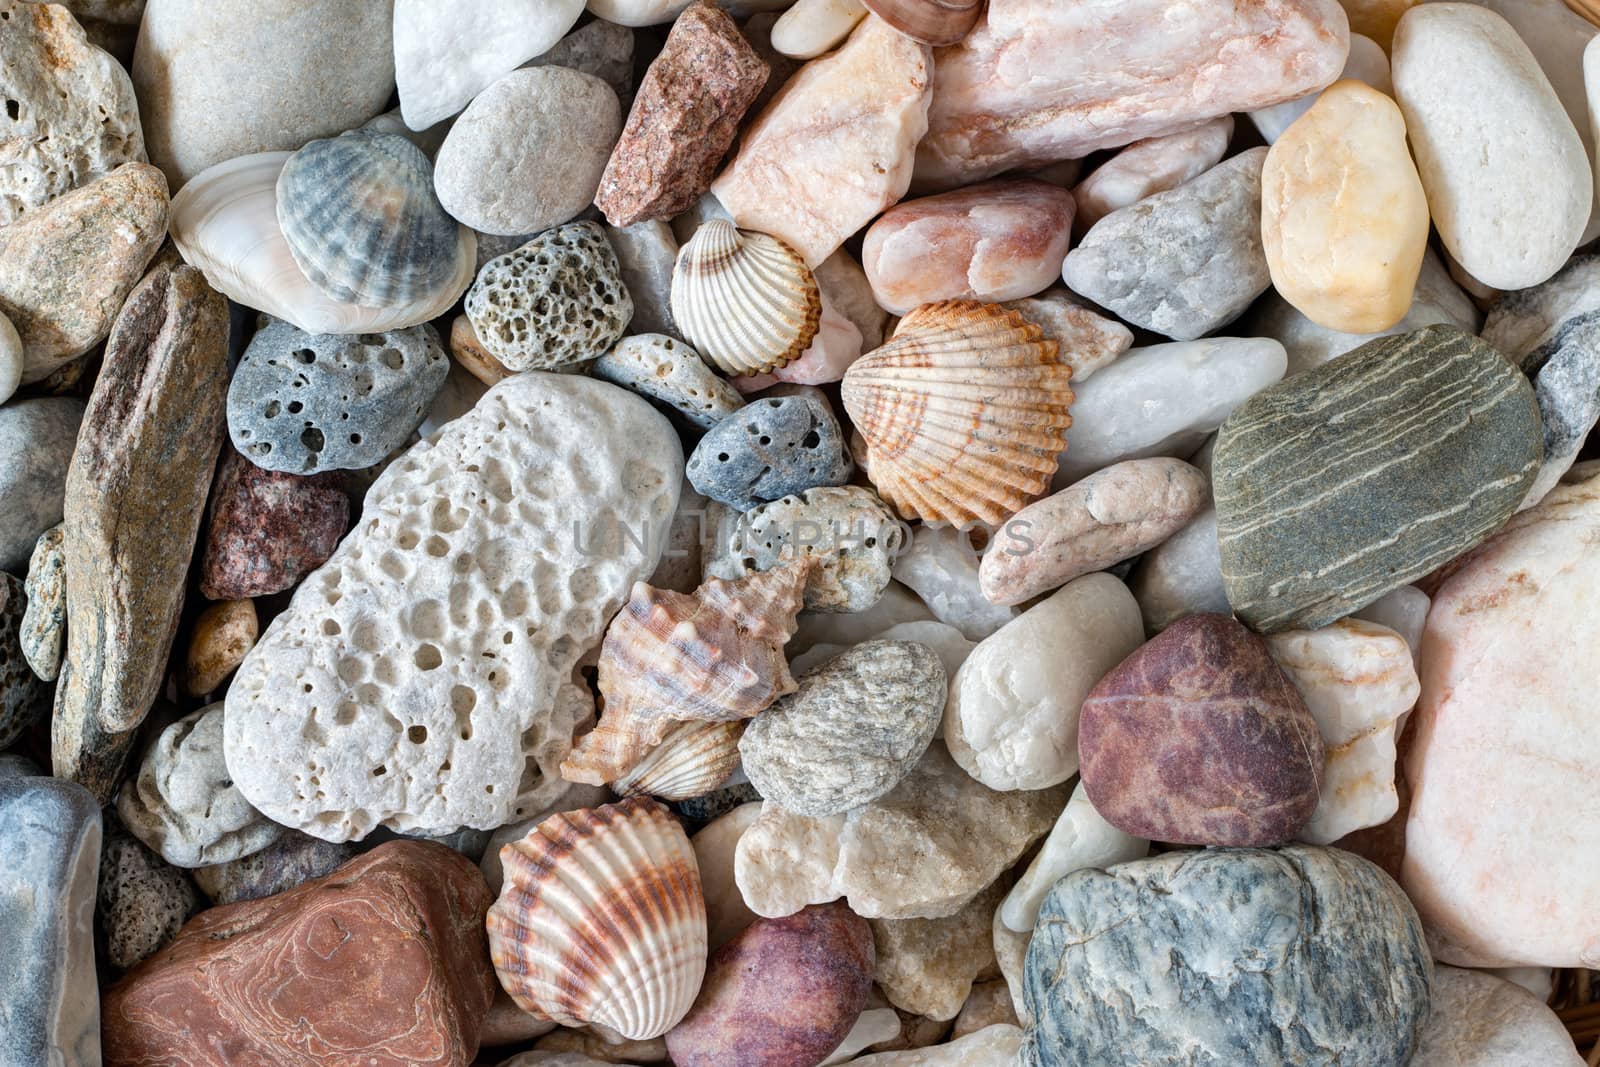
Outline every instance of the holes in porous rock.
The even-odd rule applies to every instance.
[[[299,401],[290,401],[286,408],[290,414],[300,414],[304,409],[304,405]]]
[[[400,350],[393,348],[384,348],[379,355],[379,359],[389,370],[400,370],[404,364],[404,360]]]
[[[820,435],[814,430],[809,432],[802,438],[801,447],[807,449],[812,449],[817,448],[820,444]]]
[[[277,417],[281,410],[281,406],[278,401],[274,399],[269,401],[264,408],[264,417],[269,419]],[[248,437],[248,431],[244,431],[244,435]]]
[[[359,433],[353,433],[349,435],[349,442],[353,445],[360,445],[362,442],[362,435]]]
[[[300,436],[301,443],[312,453],[319,453],[323,450],[325,443],[322,432],[314,427],[308,427]]]
[[[342,726],[348,726],[353,724],[357,717],[357,705],[348,701],[340,704],[336,710],[335,717],[335,724]]]
[[[316,355],[314,351],[307,349],[299,349],[292,352],[293,358],[302,365],[310,365],[314,363],[316,359]]]
[[[419,745],[425,743],[428,735],[426,727],[421,725],[411,725],[407,731],[407,739],[413,744]]]
[[[470,715],[476,703],[476,692],[469,687],[461,685],[454,685],[451,690],[450,698],[452,711],[458,718]]]
[[[20,106],[19,101],[9,98],[6,101],[6,112],[9,119],[16,122],[19,118],[20,112]]]
[[[397,544],[399,548],[409,551],[416,548],[419,543],[420,539],[416,533],[407,529],[401,533],[397,539]]]
[[[413,657],[414,664],[421,670],[426,671],[437,669],[442,663],[442,656],[440,650],[434,645],[430,643],[425,643],[418,648]]]
[[[336,619],[324,619],[321,624],[321,632],[327,636],[337,636],[342,632],[342,628]]]
[[[443,538],[432,534],[422,546],[427,555],[436,558],[442,558],[448,555],[450,550],[449,542]]]
[[[386,765],[380,765],[372,769],[371,773],[373,777],[380,777],[387,774],[387,769]]]

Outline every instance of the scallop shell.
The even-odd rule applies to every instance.
[[[276,212],[281,231],[297,264],[314,285],[335,300],[377,307],[411,303],[447,288],[455,271],[460,225],[446,213],[435,194],[431,161],[417,146],[398,134],[358,128],[334,138],[312,141],[293,154],[278,176]]]
[[[904,317],[890,342],[851,365],[842,382],[843,404],[867,444],[866,469],[879,494],[905,518],[965,525],[976,523],[999,524],[1048,490],[1071,422],[1071,367],[1059,360],[1058,345],[1015,311],[969,301],[952,301],[921,306]]]
[[[724,722],[684,722],[670,730],[661,744],[650,751],[628,771],[611,783],[613,790],[621,796],[649,795],[669,802],[704,796],[723,785],[740,763],[738,744],[746,725],[744,721]]]
[[[725,219],[713,219],[705,222],[679,252],[674,271],[670,302],[671,314],[688,341],[716,368],[732,376],[766,373],[796,360],[809,348],[821,322],[821,300],[817,281],[803,259],[789,244],[765,234],[738,229]]]
[[[863,0],[866,7],[902,34],[935,47],[953,45],[964,39],[974,26],[983,10],[984,0]]]
[[[651,747],[659,744],[678,721],[727,722],[748,719],[796,687],[782,649],[795,631],[811,560],[805,557],[733,582],[712,577],[691,595],[635,583],[628,603],[611,623],[601,648],[597,674],[604,707],[598,726],[578,740],[560,768],[563,778],[598,785],[616,780],[638,765]]]
[[[660,804],[643,797],[618,803],[552,815],[519,840],[500,848],[505,882],[486,922],[492,960],[502,986],[521,1010],[566,1026],[598,1025],[632,1040],[654,1039],[674,1027],[692,1007],[705,975],[708,927],[696,856],[681,826]]]
[[[421,300],[378,308],[333,300],[310,282],[295,260],[279,226],[276,205],[277,180],[292,152],[266,152],[241,157],[215,165],[189,180],[172,200],[169,231],[184,260],[202,271],[211,286],[241,304],[284,320],[311,334],[377,333],[418,325],[440,316],[458,300],[474,276],[476,237],[468,227],[459,227],[449,283]]]

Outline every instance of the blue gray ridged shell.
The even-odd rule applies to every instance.
[[[295,261],[312,283],[333,299],[374,307],[408,303],[449,285],[459,263],[458,223],[446,213],[435,194],[431,162],[419,148],[400,135],[359,128],[335,138],[309,142],[286,162],[276,186],[278,222]]]

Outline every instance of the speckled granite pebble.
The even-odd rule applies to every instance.
[[[847,454],[840,425],[823,398],[799,395],[765,398],[754,401],[721,420],[700,442],[687,461],[686,473],[694,488],[705,496],[745,512],[763,503],[821,486],[846,485],[855,467]]]
[[[356,844],[328,842],[285,828],[283,833],[267,847],[238,859],[197,868],[194,872],[195,881],[214,904],[220,905],[270,896],[331,872],[359,853],[359,848]]]
[[[100,861],[97,918],[105,938],[107,960],[116,972],[126,971],[167,944],[193,912],[199,909],[202,898],[185,873],[169,864],[113,821],[107,828]]]
[[[330,475],[305,475],[264,470],[228,447],[220,462],[212,489],[202,541],[199,587],[203,595],[212,600],[227,600],[276,593],[291,588],[331,555],[349,524],[350,502]]]
[[[37,677],[45,681],[54,681],[59,674],[66,621],[63,528],[58,525],[45,532],[39,539],[30,559],[24,589],[26,603],[19,639],[22,654]]]

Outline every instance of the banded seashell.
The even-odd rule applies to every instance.
[[[782,240],[761,233],[738,229],[726,219],[705,221],[679,253],[674,271],[670,301],[671,314],[686,338],[708,362],[728,375],[737,376],[767,373],[799,358],[810,347],[821,321],[821,300],[817,281],[799,253]]]
[[[621,796],[652,796],[665,801],[677,801],[702,796],[720,787],[732,774],[740,762],[739,741],[747,724],[742,720],[723,722],[684,722],[672,728],[661,742],[630,769],[611,783],[613,790]]]
[[[1059,359],[1058,345],[1016,311],[969,301],[950,301],[918,307],[902,319],[891,341],[853,364],[842,381],[843,404],[867,445],[866,468],[881,497],[906,518],[934,522],[999,524],[1048,490],[1071,420],[1071,367]]]
[[[635,1041],[658,1037],[676,1025],[690,1009],[703,981],[707,959],[707,925],[704,899],[695,853],[680,824],[658,802],[634,797],[615,804],[553,815],[499,852],[505,878],[497,901],[489,909],[486,923],[492,960],[502,986],[521,1010],[566,1026],[598,1026]]]
[[[598,727],[578,740],[560,768],[567,780],[601,785],[625,775],[680,721],[727,722],[748,719],[796,687],[782,649],[795,631],[811,560],[807,557],[734,581],[710,578],[691,595],[635,583],[629,600],[610,625],[600,651],[597,682],[604,700]]]
[[[418,325],[439,317],[457,301],[474,277],[476,238],[470,228],[458,226],[449,284],[417,300],[377,308],[333,299],[311,283],[294,258],[277,220],[277,180],[292,152],[265,152],[240,157],[215,165],[189,180],[172,200],[169,229],[182,258],[204,274],[209,284],[236,302],[288,322],[309,334],[379,333]]]
[[[954,45],[964,39],[973,28],[983,10],[985,0],[863,0],[866,7],[896,30],[913,39],[935,47]]]
[[[311,141],[288,158],[276,183],[278,223],[294,259],[311,282],[332,299],[376,308],[409,303],[448,288],[456,269],[459,224],[445,212],[435,192],[432,164],[422,150],[402,135],[370,129],[356,129],[332,138]]]

